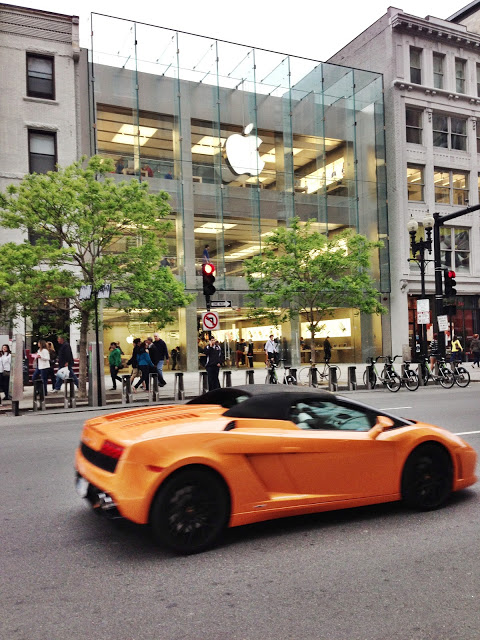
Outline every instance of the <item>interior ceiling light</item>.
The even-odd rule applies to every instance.
[[[272,149],[265,153],[266,154],[261,155],[261,159],[265,161],[267,163],[275,163],[275,148],[272,148]],[[293,148],[292,150],[294,156],[304,150],[300,148]]]
[[[193,145],[191,150],[193,154],[194,153],[204,155],[215,155],[219,153],[226,140],[225,138],[221,138],[210,136],[204,136],[194,145]]]
[[[148,141],[159,130],[156,128],[139,126],[138,129],[135,125],[123,124],[113,138],[111,142],[129,145],[134,145],[138,136],[140,145],[141,146],[145,145]]]
[[[213,222],[209,222],[199,227],[194,229],[194,233],[204,233],[213,234],[211,233],[217,234],[222,232],[222,230],[227,230],[237,226],[237,224],[219,223]]]

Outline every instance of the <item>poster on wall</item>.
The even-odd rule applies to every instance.
[[[316,338],[336,338],[351,337],[351,322],[350,318],[343,318],[341,319],[322,320],[319,324],[314,336]],[[303,322],[301,325],[301,336],[305,338],[310,338],[310,332],[308,329],[309,323]]]

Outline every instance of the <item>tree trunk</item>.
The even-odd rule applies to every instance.
[[[87,337],[90,321],[90,312],[83,310],[81,312],[80,339],[80,352],[79,357],[80,361],[79,366],[79,398],[85,398],[87,389],[86,385],[87,377]]]
[[[311,351],[311,358],[310,358],[312,363],[315,364],[316,361],[315,344],[314,336],[315,332],[313,331],[311,331],[310,347]]]

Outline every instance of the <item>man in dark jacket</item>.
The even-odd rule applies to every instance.
[[[205,348],[204,352],[207,357],[205,368],[207,372],[208,384],[209,391],[220,388],[219,377],[219,372],[220,368],[224,362],[223,354],[220,346],[214,338],[210,338],[209,343]]]
[[[73,370],[74,359],[70,345],[63,336],[58,336],[57,339],[59,345],[58,356],[58,371],[67,365],[69,372],[69,376],[73,379],[76,386],[79,387],[78,379]],[[54,391],[59,391],[63,382],[63,379],[57,375],[55,385]]]
[[[150,355],[157,369],[158,375],[159,385],[162,387],[166,385],[166,382],[163,377],[163,372],[164,360],[169,361],[169,354],[167,346],[165,342],[160,338],[159,334],[155,333],[154,336],[154,341],[150,350]],[[156,352],[156,363],[152,356],[152,352],[154,349]]]

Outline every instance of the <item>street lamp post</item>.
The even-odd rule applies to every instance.
[[[418,222],[411,217],[407,225],[407,229],[410,235],[410,244],[413,258],[409,258],[409,262],[413,261],[419,266],[421,279],[421,298],[424,299],[426,295],[425,282],[425,277],[426,263],[431,261],[425,258],[425,250],[431,255],[432,249],[432,232],[435,222],[434,217],[427,213],[423,221],[423,226],[426,233],[426,237],[417,241],[416,236],[418,228]],[[422,322],[421,327],[421,351],[422,361],[427,355],[426,325]]]

